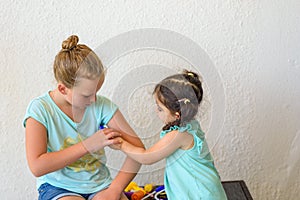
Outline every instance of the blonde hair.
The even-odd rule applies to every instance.
[[[97,55],[87,46],[83,44],[78,44],[79,39],[77,35],[72,35],[62,42],[62,48],[55,58],[53,67],[55,79],[59,82],[63,83],[67,88],[73,88],[78,82],[77,80],[80,78],[85,78],[92,79],[99,78],[104,72],[104,68],[101,61]]]

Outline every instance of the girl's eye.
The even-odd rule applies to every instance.
[[[157,107],[157,110],[160,112],[163,110],[159,107]]]

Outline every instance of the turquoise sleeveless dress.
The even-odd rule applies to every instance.
[[[176,130],[180,132],[187,132],[194,136],[194,146],[187,150],[178,149],[166,159],[166,165],[164,179],[165,189],[169,200],[226,200],[227,198],[223,188],[217,171],[214,165],[213,159],[209,151],[209,149],[205,140],[205,136],[200,127],[200,125],[197,120],[193,120],[185,126],[181,127],[175,126],[160,133],[161,138],[171,131]]]

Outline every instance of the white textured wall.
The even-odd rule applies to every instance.
[[[181,34],[197,43],[207,54],[213,63],[221,79],[226,99],[225,104],[224,124],[218,138],[212,137],[215,133],[207,133],[209,141],[213,146],[213,152],[222,180],[234,180],[241,179],[245,181],[254,199],[299,199],[300,177],[300,128],[299,124],[300,116],[300,19],[299,15],[300,5],[298,0],[273,0],[235,1],[230,0],[210,1],[176,1],[172,0],[160,1],[104,1],[72,2],[44,1],[40,4],[35,1],[15,1],[1,0],[0,23],[1,27],[0,36],[1,93],[0,140],[1,180],[0,184],[1,198],[6,200],[27,199],[37,199],[35,188],[35,179],[31,174],[26,164],[24,144],[24,130],[22,122],[26,107],[32,98],[41,94],[55,86],[52,71],[52,64],[54,57],[59,50],[62,40],[71,34],[77,34],[82,42],[94,48],[111,38],[124,32],[136,29],[152,27],[170,30]],[[148,121],[147,114],[139,112],[139,109],[147,110],[146,103],[151,106],[151,84],[134,91],[123,91],[132,94],[130,104],[125,100],[114,98],[117,90],[120,77],[147,61],[152,62],[153,66],[160,65],[173,65],[176,71],[187,63],[182,60],[163,53],[149,50],[125,55],[110,65],[107,78],[102,93],[113,98],[124,111],[130,122],[137,128],[137,132],[144,138],[148,138],[145,144],[150,145],[156,138],[155,134],[160,124],[154,126],[152,130],[141,131]],[[139,183],[162,181],[162,162],[151,167],[143,167],[142,172],[136,179]],[[208,129],[210,122],[210,101],[214,101],[208,92],[206,111],[202,114],[204,119],[204,129]],[[118,164],[119,153],[111,152],[109,164],[113,173]],[[145,69],[145,73],[157,78],[159,75]],[[205,86],[213,93],[214,87],[209,84]],[[211,78],[203,76],[204,82]]]

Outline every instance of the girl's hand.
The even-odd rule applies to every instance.
[[[117,137],[113,139],[118,141],[118,143],[116,143],[109,145],[110,148],[116,150],[121,150],[122,144],[124,141],[125,140],[121,137]],[[121,136],[121,132],[114,129],[108,128],[104,128],[106,129],[102,129],[106,131],[105,132],[104,134],[109,134],[111,132],[116,132],[120,133]]]
[[[122,145],[124,141],[125,140],[121,137],[118,137],[114,139],[119,141],[118,142],[118,143],[110,145],[108,146],[112,149],[117,150],[121,150]]]
[[[128,198],[123,194],[125,193],[121,193],[121,194],[110,188],[108,188],[96,194],[92,200],[128,200]]]
[[[120,133],[112,129],[104,129],[98,131],[88,138],[82,142],[82,143],[88,152],[92,153],[101,149],[107,146],[120,143],[120,140],[116,138],[121,136],[121,134]]]

